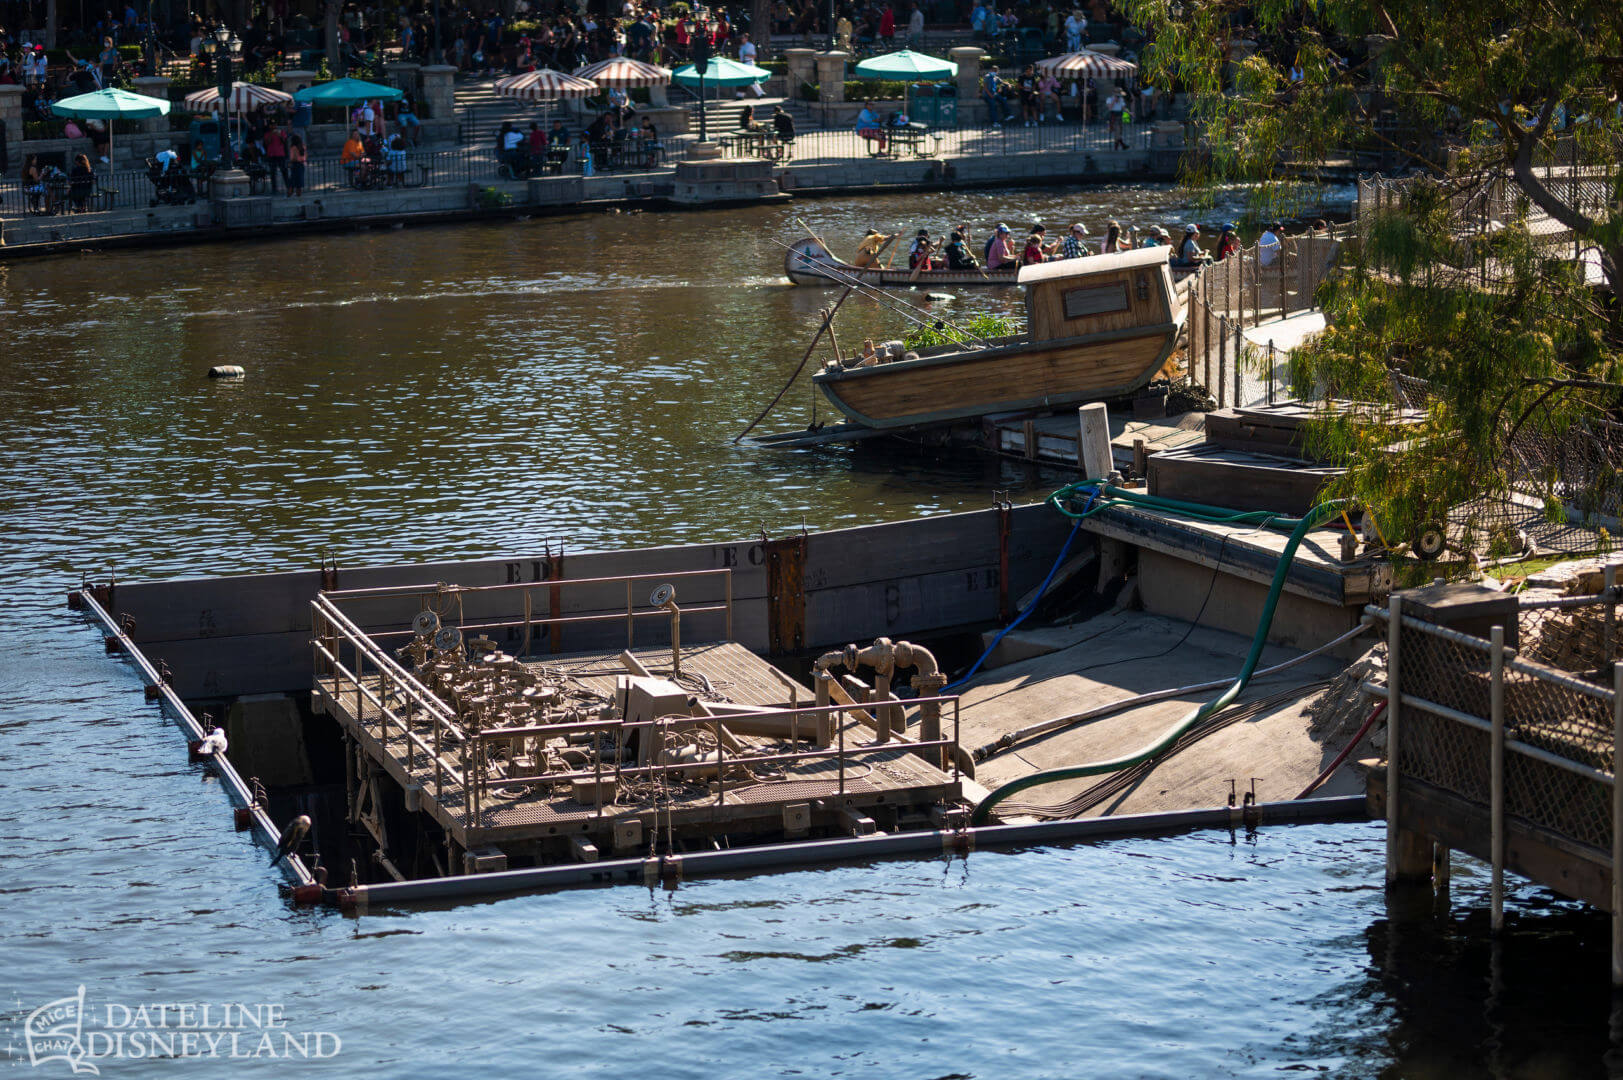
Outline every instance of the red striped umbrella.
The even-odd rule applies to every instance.
[[[577,77],[550,69],[541,69],[500,79],[494,83],[494,90],[499,94],[532,101],[550,101],[566,98],[580,98],[594,96],[600,91],[598,85],[587,79]]]
[[[285,104],[293,101],[292,95],[267,86],[239,81],[233,83],[227,102],[228,111],[241,112],[271,104]],[[190,111],[212,111],[220,100],[218,87],[210,87],[188,94],[184,99],[184,104]]]
[[[1087,49],[1038,61],[1035,65],[1059,78],[1096,78],[1117,79],[1133,76],[1138,70],[1137,64]]]
[[[672,72],[665,68],[623,57],[615,57],[577,69],[573,74],[578,77],[591,80],[601,87],[634,88],[666,85],[670,83]]]

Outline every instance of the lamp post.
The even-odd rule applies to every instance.
[[[712,53],[708,32],[704,32],[695,40],[693,51],[693,65],[699,79],[699,117],[700,125],[699,138],[700,142],[707,142],[706,109],[704,78]]]
[[[232,67],[230,55],[230,29],[222,24],[214,29],[214,55],[219,97],[220,118],[219,129],[219,165],[226,169],[233,166],[228,127],[228,105],[232,88]]]

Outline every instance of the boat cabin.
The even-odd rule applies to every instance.
[[[1097,256],[1031,265],[1020,269],[1017,282],[1026,288],[1025,300],[1029,340],[1037,342],[1174,323],[1181,309],[1175,297],[1169,263],[1170,247],[1159,246]]]

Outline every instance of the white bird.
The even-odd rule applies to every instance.
[[[225,754],[228,748],[228,741],[223,729],[218,726],[214,726],[207,736],[200,743],[196,752],[201,756],[209,757],[218,754]]]

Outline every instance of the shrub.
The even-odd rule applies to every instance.
[[[964,343],[971,338],[988,339],[1012,335],[1018,332],[1014,322],[1009,317],[993,314],[980,314],[959,327],[942,322],[927,326],[916,326],[904,335],[903,341],[906,348],[915,350],[932,346],[953,343]]]

